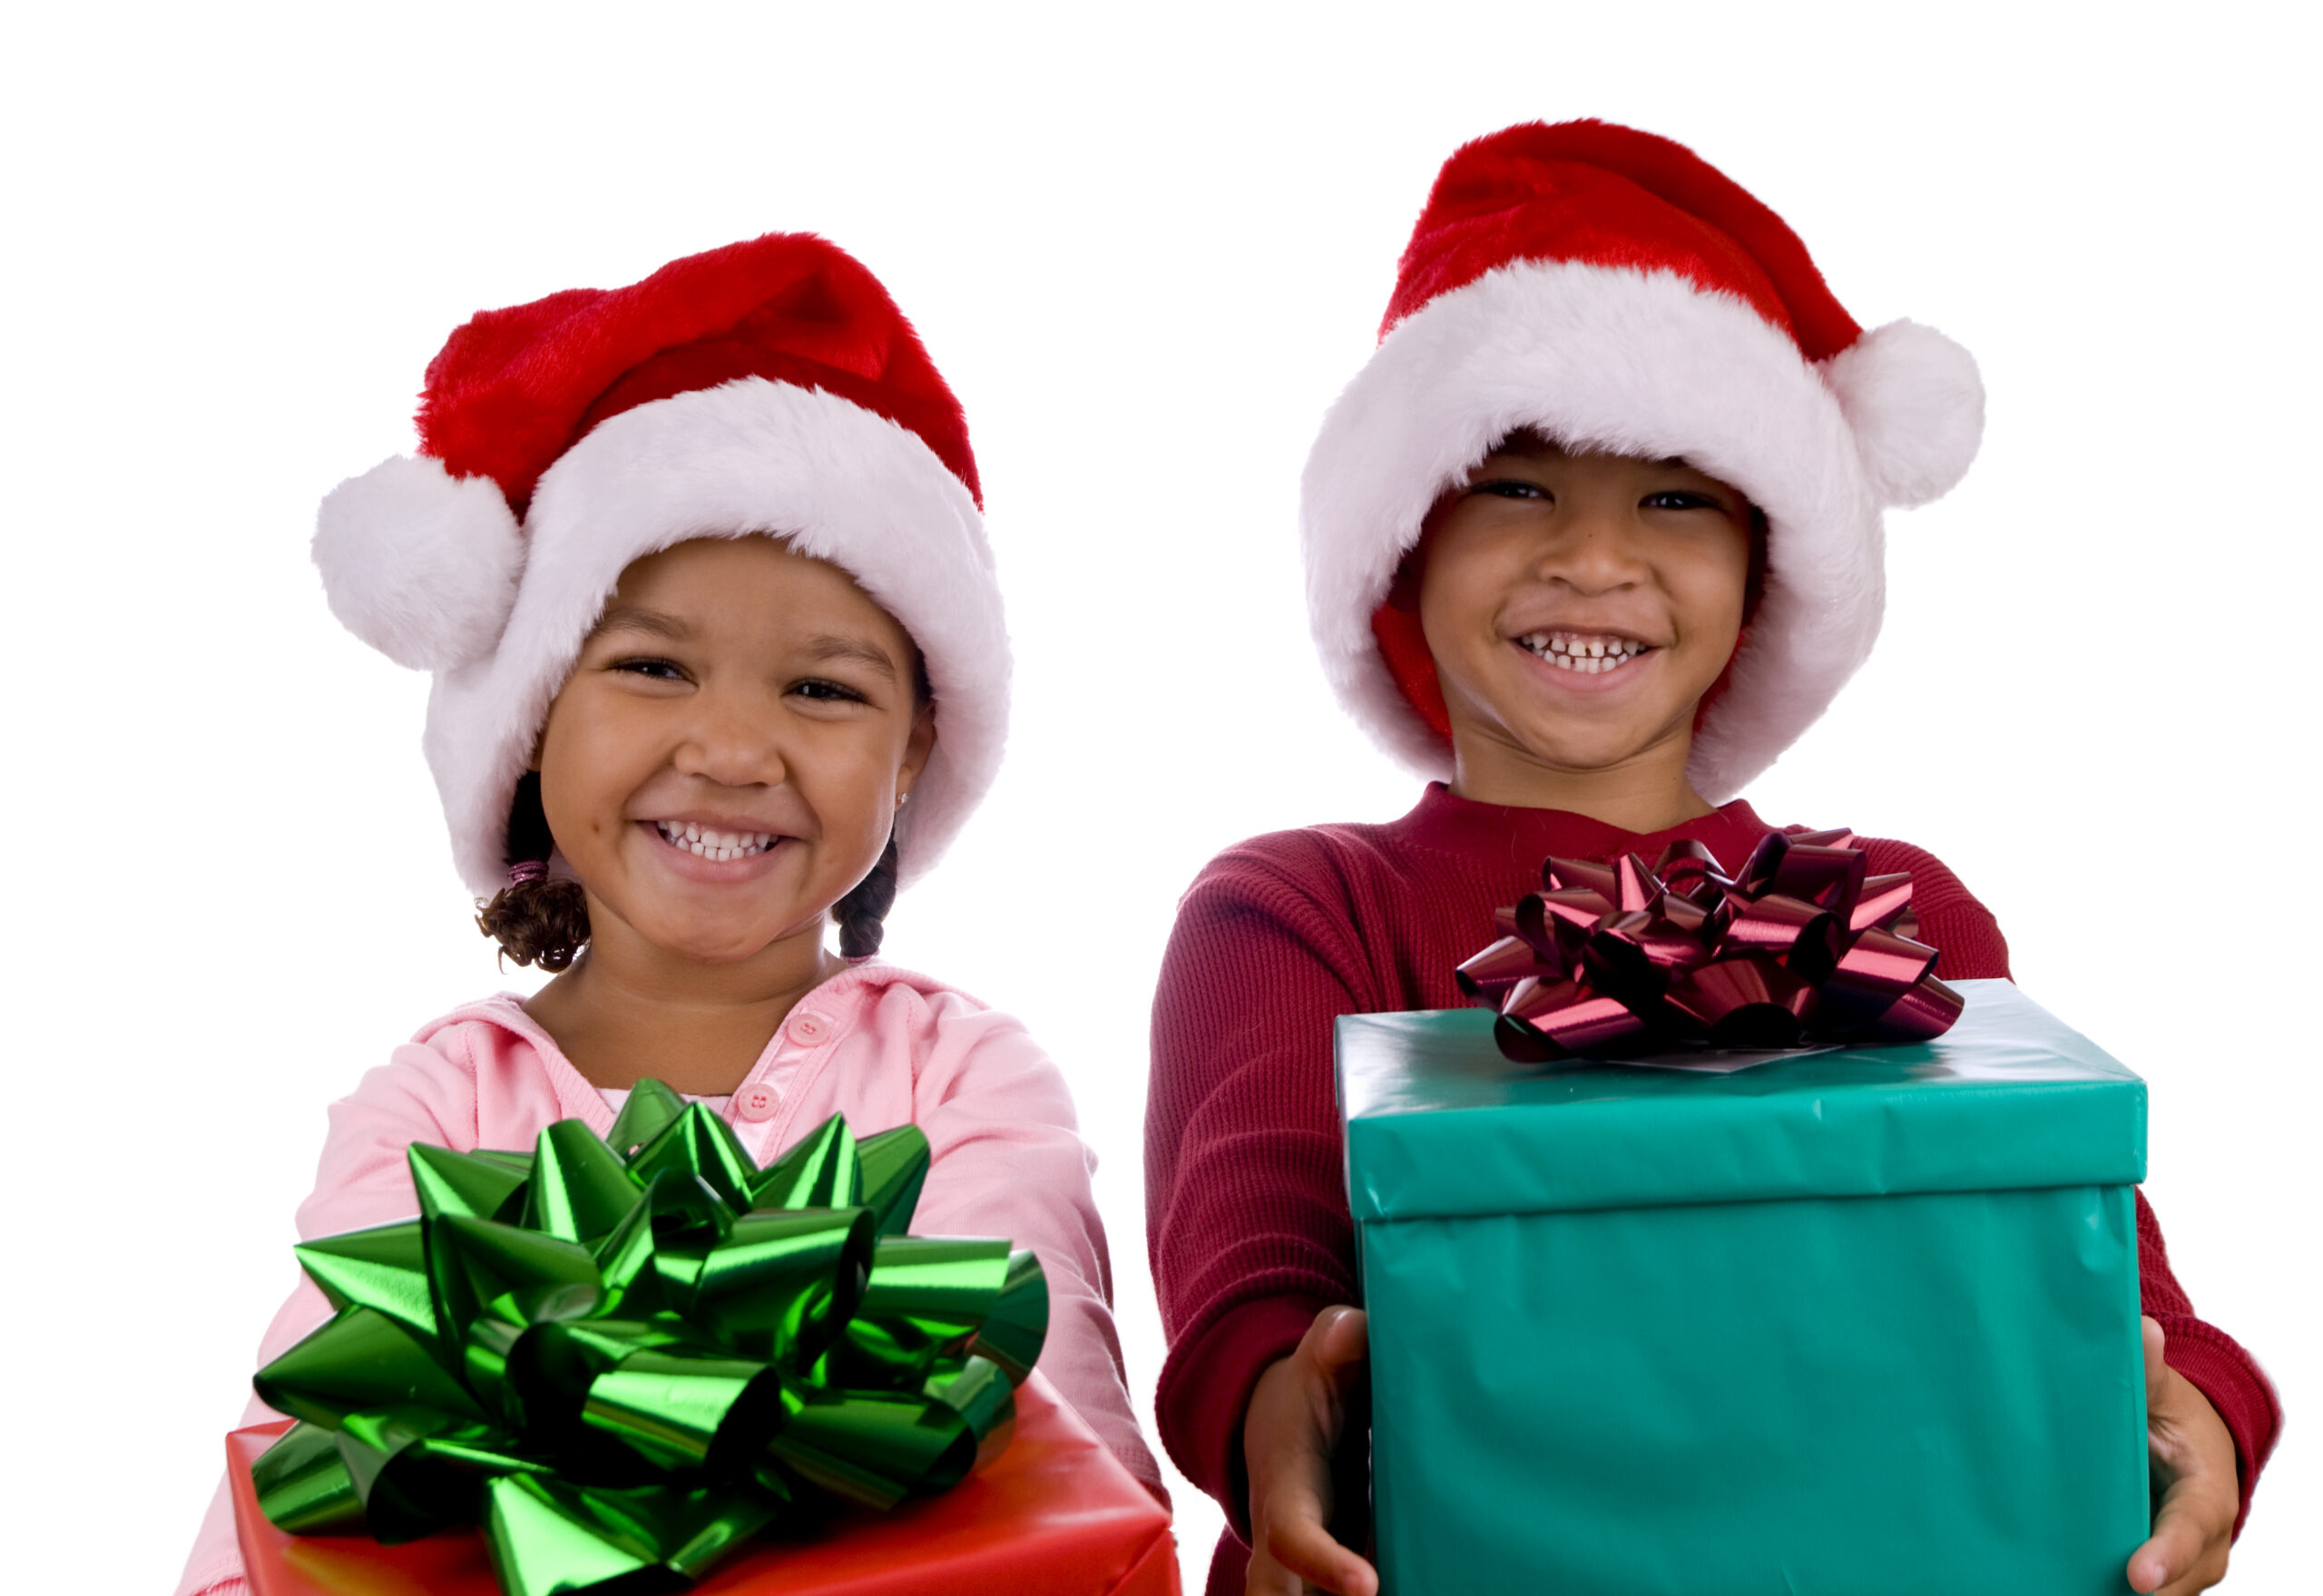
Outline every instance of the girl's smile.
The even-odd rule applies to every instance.
[[[933,715],[917,692],[917,652],[901,627],[838,569],[757,535],[686,542],[629,567],[549,712],[538,755],[542,805],[557,847],[587,896],[592,951],[566,981],[636,960],[666,965],[668,977],[716,968],[808,977],[821,967],[826,915],[879,860],[900,799],[933,749]]]
[[[746,823],[729,822],[722,827],[717,820],[662,819],[638,822],[675,855],[671,862],[694,871],[688,878],[708,880],[738,880],[756,871],[740,867],[766,865],[774,850],[789,838],[778,833],[753,829]]]

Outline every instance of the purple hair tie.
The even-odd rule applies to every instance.
[[[508,873],[509,886],[514,886],[542,881],[548,877],[549,866],[544,860],[523,860],[511,865]]]

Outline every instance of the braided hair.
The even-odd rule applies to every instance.
[[[832,914],[840,927],[842,956],[848,959],[867,958],[877,954],[884,939],[884,919],[895,903],[899,885],[899,859],[897,841],[892,828],[886,847],[872,871],[833,906]],[[915,706],[924,707],[933,702],[934,696],[924,657],[915,650],[912,665]]]
[[[831,915],[839,925],[841,956],[851,960],[870,957],[878,952],[884,937],[884,919],[897,897],[899,876],[897,847],[892,832],[881,857],[869,874],[834,906]]]

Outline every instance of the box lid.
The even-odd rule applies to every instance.
[[[2136,1183],[2145,1173],[2145,1088],[2137,1076],[2002,979],[1956,982],[1967,1006],[1953,1030],[1930,1043],[1801,1053],[1725,1075],[1622,1065],[1536,1066],[1508,1062],[1492,1039],[1493,1013],[1482,1009],[1342,1016],[1336,1026],[1339,1097],[1346,1114],[1350,1204],[1357,1221],[1806,1198]]]

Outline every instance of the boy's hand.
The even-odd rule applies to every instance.
[[[2163,1362],[2164,1333],[2153,1317],[2142,1318],[2151,1464],[2153,1481],[2161,1493],[2150,1539],[2134,1552],[2127,1566],[2128,1583],[2134,1591],[2189,1596],[2220,1582],[2227,1571],[2231,1531],[2239,1507],[2239,1482],[2234,1444],[2226,1426],[2199,1389]]]
[[[1320,1311],[1293,1354],[1269,1366],[1256,1385],[1244,1421],[1243,1445],[1249,1481],[1253,1552],[1246,1583],[1247,1596],[1299,1596],[1310,1588],[1353,1596],[1376,1596],[1378,1578],[1369,1563],[1331,1536],[1333,1454],[1344,1429],[1348,1396],[1364,1382],[1367,1343],[1367,1316],[1353,1307],[1333,1306]]]

